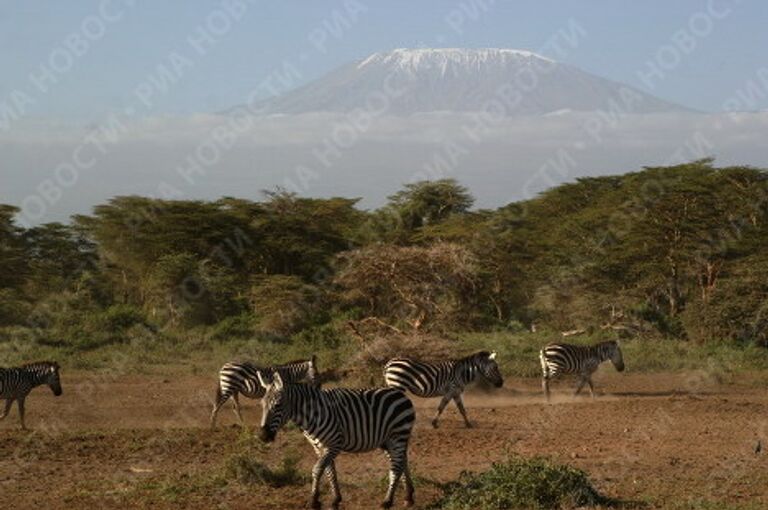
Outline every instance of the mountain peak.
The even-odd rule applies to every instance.
[[[503,103],[504,115],[511,116],[607,110],[624,103],[627,93],[633,96],[632,113],[647,113],[681,111],[685,109],[636,90],[626,85],[608,80],[526,50],[494,48],[474,49],[450,48],[400,48],[373,54],[363,59],[340,67],[325,76],[287,94],[268,100],[262,111],[269,113],[348,112],[357,110],[382,111],[392,115],[404,115],[439,112],[479,112]]]
[[[554,63],[554,61],[548,58],[527,50],[496,48],[467,49],[461,48],[399,48],[385,52],[377,52],[364,59],[357,65],[358,69],[374,64],[389,64],[396,65],[402,68],[415,69],[423,65],[432,66],[436,65],[444,67],[450,64],[468,66],[484,65],[496,61],[512,60],[520,63],[541,61],[540,62]]]

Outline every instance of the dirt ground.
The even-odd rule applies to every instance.
[[[727,503],[717,508],[768,508],[768,393],[760,375],[736,377],[726,384],[704,373],[664,374],[619,374],[605,369],[596,375],[597,399],[569,397],[571,381],[558,383],[552,404],[544,404],[537,379],[509,379],[504,388],[488,393],[473,391],[466,396],[467,409],[477,428],[466,429],[452,404],[445,412],[439,430],[428,425],[437,401],[414,398],[418,415],[410,452],[412,469],[417,478],[417,508],[423,508],[440,495],[436,483],[455,479],[462,470],[481,470],[510,454],[541,455],[587,470],[596,487],[606,495],[647,508],[712,508],[708,502]],[[66,373],[63,380],[64,396],[55,399],[47,388],[37,388],[27,401],[28,432],[19,431],[16,407],[0,426],[0,493],[7,508],[182,508],[283,509],[304,507],[309,495],[308,483],[277,489],[220,480],[227,457],[235,451],[240,432],[229,404],[220,412],[219,428],[212,432],[207,428],[215,376],[186,375],[170,376]],[[385,491],[386,464],[383,455],[376,453],[340,456],[337,463],[346,509],[376,508]],[[279,459],[287,452],[299,452],[301,469],[308,473],[315,455],[296,429],[281,432],[264,456]],[[257,425],[260,412],[259,402],[244,399],[248,423]],[[324,501],[330,501],[324,486]]]

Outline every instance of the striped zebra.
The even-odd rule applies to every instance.
[[[298,360],[279,365],[260,367],[250,362],[230,362],[223,365],[219,371],[219,379],[213,408],[210,420],[210,428],[215,428],[217,415],[221,407],[231,397],[233,401],[235,412],[241,424],[245,423],[240,410],[239,394],[253,399],[262,398],[264,394],[264,387],[259,383],[258,374],[262,371],[268,379],[272,373],[279,372],[285,382],[300,382],[304,381],[314,384],[319,384],[316,356],[312,356],[309,360]]]
[[[271,383],[258,375],[266,393],[262,400],[261,439],[267,442],[273,441],[279,429],[288,421],[292,421],[302,430],[318,456],[318,460],[312,471],[312,486],[311,507],[317,509],[321,508],[319,497],[320,477],[325,473],[334,495],[332,507],[336,510],[342,500],[336,472],[335,459],[341,452],[364,452],[380,448],[384,450],[390,462],[388,489],[382,507],[391,508],[395,491],[401,477],[405,479],[406,492],[405,499],[407,507],[414,503],[414,489],[408,466],[407,452],[411,431],[415,421],[414,407],[408,397],[400,390],[388,388],[364,389],[337,388],[326,390],[311,385],[285,383],[278,372]]]
[[[0,399],[6,399],[5,407],[0,419],[4,419],[8,414],[13,402],[17,400],[21,426],[26,431],[25,418],[25,399],[33,388],[42,385],[48,385],[55,396],[62,395],[59,373],[59,365],[54,362],[44,361],[27,364],[13,368],[0,368]]]
[[[482,351],[460,359],[430,363],[426,363],[405,358],[397,358],[389,360],[385,366],[384,373],[385,382],[388,387],[409,391],[418,397],[431,397],[442,396],[437,412],[432,421],[432,426],[437,429],[439,417],[450,400],[454,401],[463,418],[467,428],[473,427],[467,416],[463,401],[462,394],[466,386],[475,380],[479,373],[498,388],[503,385],[503,379],[500,373],[495,352]]]
[[[563,374],[578,375],[579,382],[574,395],[578,395],[584,385],[588,384],[591,395],[594,399],[594,391],[591,377],[601,363],[609,359],[619,372],[624,371],[624,361],[618,342],[614,341],[607,341],[589,346],[584,346],[560,343],[547,344],[540,352],[540,359],[542,370],[542,385],[546,398],[550,400],[549,381]]]

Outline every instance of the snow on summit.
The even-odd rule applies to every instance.
[[[436,66],[444,69],[451,64],[470,68],[484,65],[495,60],[505,60],[510,59],[519,62],[532,62],[536,61],[552,63],[555,61],[527,50],[491,48],[481,49],[467,49],[455,48],[433,49],[420,48],[414,49],[400,48],[387,52],[375,53],[359,63],[357,67],[361,68],[371,64],[389,64],[398,66],[405,69],[415,70],[422,66]]]
[[[374,54],[342,66],[322,77],[282,96],[266,101],[261,111],[270,114],[288,114],[318,112],[348,112],[361,109],[389,115],[406,116],[422,113],[443,112],[474,112],[486,110],[489,104],[503,102],[506,116],[543,115],[552,112],[610,110],[624,103],[627,113],[647,113],[685,111],[682,107],[641,92],[626,85],[606,79],[526,50],[494,48],[478,49],[446,48],[401,48]],[[632,105],[626,105],[629,96]]]

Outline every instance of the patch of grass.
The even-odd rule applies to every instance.
[[[272,466],[258,459],[271,459],[269,448],[247,433],[243,433],[238,440],[235,452],[228,457],[224,465],[224,476],[230,479],[234,479],[243,484],[255,484],[278,488],[293,485],[304,485],[308,479],[306,475],[301,473],[298,466],[301,458],[296,452],[286,452],[277,466]]]
[[[226,472],[227,476],[235,479],[244,484],[260,484],[275,488],[293,485],[303,485],[306,481],[306,477],[298,469],[299,458],[291,455],[284,456],[280,465],[273,468],[246,454],[235,454],[228,459],[226,465]]]
[[[463,473],[458,481],[445,485],[445,495],[430,508],[445,510],[544,510],[577,508],[583,506],[606,505],[610,503],[608,499],[600,495],[592,486],[586,473],[570,466],[555,464],[545,459],[537,457],[530,459],[514,456],[503,462],[493,464],[490,470],[477,474]]]

